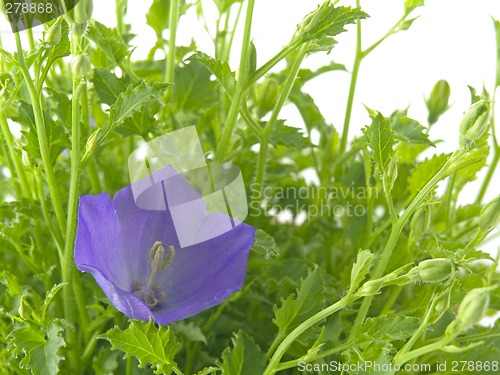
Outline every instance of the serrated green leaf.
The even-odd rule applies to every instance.
[[[118,78],[116,75],[105,69],[95,69],[93,73],[92,81],[94,89],[98,96],[101,102],[105,104],[112,105],[115,103],[119,95],[126,90],[131,83],[124,78]]]
[[[222,371],[222,375],[261,375],[264,373],[265,365],[265,359],[264,355],[259,348],[249,336],[245,332],[241,331],[232,338],[233,347],[224,351],[222,355],[222,362],[218,364]]]
[[[439,155],[434,155],[431,159],[426,159],[422,162],[418,164],[416,168],[411,174],[408,180],[408,189],[413,195],[417,194],[444,165],[449,157],[449,154],[441,154]]]
[[[352,268],[351,273],[350,282],[350,286],[349,291],[352,292],[359,286],[369,272],[375,258],[374,254],[373,254],[368,250],[363,250],[358,252],[357,259]]]
[[[110,126],[115,127],[119,125],[132,116],[138,111],[139,111],[148,103],[155,99],[160,94],[166,90],[170,85],[166,83],[150,83],[142,82],[137,85],[130,85],[127,90],[120,94],[117,99],[115,104],[110,108],[110,118],[109,120]]]
[[[320,310],[323,302],[323,280],[320,272],[317,268],[309,271],[307,277],[301,281],[300,287],[297,291],[296,295],[289,295],[286,299],[282,299],[282,306],[278,308],[276,305],[273,309],[275,316],[274,322],[278,327],[281,335],[287,334],[305,320]]]
[[[396,137],[410,143],[422,144],[426,144],[435,147],[434,143],[430,141],[427,133],[424,133],[425,127],[417,121],[410,118],[406,117],[406,111],[396,111],[391,117],[391,125]]]
[[[393,147],[395,142],[393,130],[392,129],[390,120],[383,117],[379,112],[373,119],[372,123],[366,130],[369,141],[369,145],[372,150],[372,157],[376,164],[382,174],[386,174],[389,163],[395,158],[395,152]]]
[[[99,50],[105,54],[115,66],[119,66],[129,53],[127,44],[125,44],[118,32],[114,29],[111,29],[100,23],[94,20],[91,24],[88,34],[88,38],[96,44]]]
[[[10,296],[20,296],[22,295],[20,286],[18,282],[16,277],[7,271],[5,270],[4,270],[0,272],[0,283],[6,286],[8,290],[8,292]]]
[[[336,7],[328,1],[308,16],[309,22],[303,27],[306,34],[306,40],[322,38],[326,36],[334,36],[346,31],[345,26],[349,24],[353,24],[357,20],[365,18],[369,16],[358,8],[344,7],[342,6]]]
[[[177,69],[175,75],[175,80],[173,88],[173,98],[176,110],[183,110],[188,112],[203,111],[207,108],[216,103],[217,93],[217,82],[211,80],[211,73],[200,61],[194,60],[188,60],[185,64]]]
[[[93,368],[95,374],[104,375],[109,375],[116,374],[119,366],[118,357],[120,352],[113,351],[109,348],[101,348],[98,353],[94,357],[92,365],[92,370]]]
[[[175,363],[174,357],[178,349],[178,343],[171,329],[163,326],[156,326],[151,319],[148,323],[142,321],[130,320],[130,324],[128,328],[123,331],[116,327],[99,336],[99,338],[108,340],[111,344],[113,350],[122,350],[125,354],[124,359],[128,358],[132,356],[138,359],[140,369],[149,364],[154,370],[154,374],[170,374]]]
[[[276,243],[274,238],[261,229],[257,229],[254,242],[252,246],[251,250],[263,255],[266,260],[268,260],[272,257],[275,257],[279,255],[279,249]]]
[[[292,127],[290,126],[286,126],[284,120],[278,120],[273,129],[270,138],[269,142],[275,146],[279,145],[283,145],[288,147],[292,147],[296,149],[303,149],[312,146],[308,138],[304,137],[303,134],[299,128]]]
[[[17,358],[22,352],[24,356],[20,363],[21,368],[31,369],[33,374],[42,375],[56,375],[59,371],[59,362],[65,358],[58,354],[59,350],[65,346],[65,342],[61,335],[64,328],[60,326],[57,321],[53,321],[48,327],[45,332],[38,328],[29,326],[18,328],[11,332],[8,337],[9,347]]]
[[[207,55],[202,52],[197,52],[189,58],[189,60],[198,61],[204,65],[217,79],[221,84],[225,90],[228,95],[233,96],[236,86],[235,73],[231,71],[228,63],[211,57]]]
[[[45,320],[47,311],[50,305],[50,304],[56,295],[63,287],[67,285],[67,283],[62,283],[60,284],[55,284],[46,294],[43,304],[41,308],[40,315],[42,322]]]

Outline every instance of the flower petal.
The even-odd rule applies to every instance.
[[[166,295],[166,300],[157,307],[153,312],[155,319],[158,323],[165,324],[192,316],[204,310],[220,303],[233,293],[239,290],[243,284],[246,272],[248,254],[253,242],[255,234],[255,228],[242,223],[233,230],[213,239],[197,245],[177,250],[174,260],[166,270],[158,277],[158,281]]]
[[[80,198],[78,215],[78,226],[76,236],[74,256],[77,268],[84,272],[85,266],[90,266],[97,269],[109,280],[120,287],[125,289],[129,287],[130,274],[127,260],[122,256],[119,226],[118,220],[110,198],[107,193],[103,193],[93,196],[83,196]]]

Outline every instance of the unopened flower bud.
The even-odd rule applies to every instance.
[[[398,160],[394,157],[389,160],[389,162],[387,166],[386,175],[385,177],[388,190],[392,190],[393,185],[396,180],[398,175],[397,161]]]
[[[322,12],[323,14],[323,9],[321,5],[317,10],[307,15],[303,20],[299,27],[299,33],[307,33],[314,29],[318,24],[321,18]]]
[[[356,293],[362,296],[370,296],[378,294],[385,281],[382,277],[379,279],[369,280],[362,285]]]
[[[93,0],[79,0],[77,5],[76,5],[72,11],[73,11],[74,21],[77,23],[85,23],[90,20],[93,12]]]
[[[460,145],[464,146],[471,142],[478,140],[484,133],[487,129],[489,122],[489,103],[485,100],[482,99],[472,105],[466,113],[460,125]]]
[[[262,83],[254,86],[254,92],[255,102],[260,115],[264,115],[273,109],[277,100],[279,93],[279,85],[277,81],[272,78],[268,78]]]
[[[62,34],[61,19],[59,19],[46,31],[45,36],[45,42],[46,42],[53,46],[57,45],[61,40]]]
[[[480,321],[486,313],[490,300],[490,293],[491,287],[484,287],[470,290],[465,296],[459,306],[456,320],[450,324],[446,330],[447,334],[457,334],[471,327]]]
[[[499,195],[482,207],[479,218],[479,226],[481,230],[485,232],[489,232],[497,226],[500,221],[500,195]]]
[[[86,146],[86,152],[91,152],[93,151],[95,147],[100,133],[100,129],[96,129],[90,136],[87,141]]]
[[[420,238],[421,234],[425,232],[429,229],[431,221],[431,211],[429,206],[425,205],[419,207],[415,212],[410,223],[410,236],[414,242]]]
[[[417,268],[418,270],[418,275],[423,282],[430,283],[438,283],[443,281],[449,278],[453,271],[453,263],[449,259],[441,258],[437,258],[435,259],[430,259],[420,262]]]
[[[74,56],[71,63],[72,71],[73,76],[77,78],[82,78],[87,76],[91,70],[91,64],[90,60],[86,54],[82,54],[80,55]]]
[[[426,105],[429,113],[428,118],[429,125],[434,124],[443,113],[449,108],[450,86],[446,80],[439,80],[435,85],[432,90],[428,99],[426,99]]]

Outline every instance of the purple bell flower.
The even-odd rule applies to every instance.
[[[75,260],[78,270],[91,274],[114,306],[129,318],[148,321],[151,317],[157,323],[165,325],[194,315],[204,310],[219,304],[241,288],[245,278],[248,254],[254,240],[255,228],[243,223],[237,223],[234,228],[216,237],[181,249],[167,202],[167,210],[146,210],[137,207],[130,185],[118,191],[112,200],[107,193],[91,196],[82,196],[79,203],[78,224],[75,246]],[[221,213],[207,214],[202,200],[196,208],[185,212],[186,220],[193,222],[193,215],[199,223],[196,235],[202,234],[205,239],[207,231],[217,233],[218,226],[227,221],[227,216]],[[185,180],[178,178],[173,180],[176,185],[169,188],[169,194],[193,195],[193,190]]]

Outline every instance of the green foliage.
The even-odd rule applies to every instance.
[[[189,1],[153,0],[144,20],[152,29],[149,52],[141,56],[126,16],[127,0],[116,1],[116,28],[92,20],[70,25],[62,18],[44,26],[46,31],[24,52],[0,50],[0,374],[126,374],[244,375],[299,374],[298,361],[319,365],[335,360],[352,366],[367,360],[379,365],[394,363],[442,363],[457,360],[497,362],[500,355],[500,323],[488,327],[477,324],[479,317],[500,312],[500,276],[497,258],[486,251],[485,242],[494,243],[498,219],[497,200],[485,205],[484,193],[494,191],[499,149],[490,125],[495,122],[490,95],[470,87],[472,108],[459,135],[459,124],[446,124],[451,139],[462,140],[459,148],[446,154],[433,126],[450,106],[450,85],[441,79],[424,99],[429,118],[410,118],[407,109],[393,111],[389,118],[368,107],[369,123],[350,124],[349,104],[344,126],[366,126],[362,132],[346,134],[323,113],[324,99],[313,94],[312,87],[326,78],[350,80],[355,103],[363,100],[355,86],[360,79],[355,68],[389,36],[411,27],[416,11],[426,12],[423,0],[405,0],[402,17],[370,47],[363,38],[354,67],[330,59],[319,66],[309,56],[329,53],[340,43],[355,41],[356,23],[375,22],[364,11],[327,0],[303,19],[289,43],[266,62],[250,23],[259,25],[258,13],[246,15],[248,2],[239,0]],[[109,193],[110,197],[130,182],[127,160],[131,152],[153,138],[195,124],[207,161],[231,162],[239,167],[247,190],[248,216],[244,221],[257,228],[242,289],[219,305],[168,326],[129,319],[115,308],[91,276],[77,272],[71,259],[77,215],[68,217],[82,195]],[[177,28],[179,40],[186,26],[197,33],[187,45],[170,46],[170,37]],[[327,104],[341,114],[349,95],[337,102],[338,85],[332,84]],[[193,5],[200,25],[186,25],[184,15]],[[464,196],[473,181],[480,186],[477,198]],[[472,290],[489,291],[475,308]],[[171,19],[171,5],[179,4],[179,20]],[[71,68],[71,61],[84,62],[85,73]],[[493,21],[500,51],[500,21]],[[206,39],[214,43],[202,52],[197,49]],[[237,65],[240,49],[248,64]],[[251,30],[248,40],[241,43],[242,31]],[[206,30],[209,37],[202,40],[196,30]],[[333,39],[348,30],[352,38]],[[372,369],[362,374],[392,374]],[[69,256],[70,269],[61,268]],[[500,85],[500,72],[497,68],[496,86]]]
[[[116,327],[101,335],[100,338],[108,340],[111,344],[113,350],[120,350],[125,353],[124,358],[135,357],[139,362],[140,369],[150,364],[155,374],[170,374],[175,366],[174,357],[178,349],[178,343],[176,338],[171,330],[162,326],[156,326],[151,319],[149,323],[131,320],[128,329],[122,330]]]
[[[263,373],[265,366],[265,362],[264,355],[249,336],[240,330],[232,339],[232,347],[225,350],[222,355],[222,360],[219,365],[223,375],[259,375]]]

